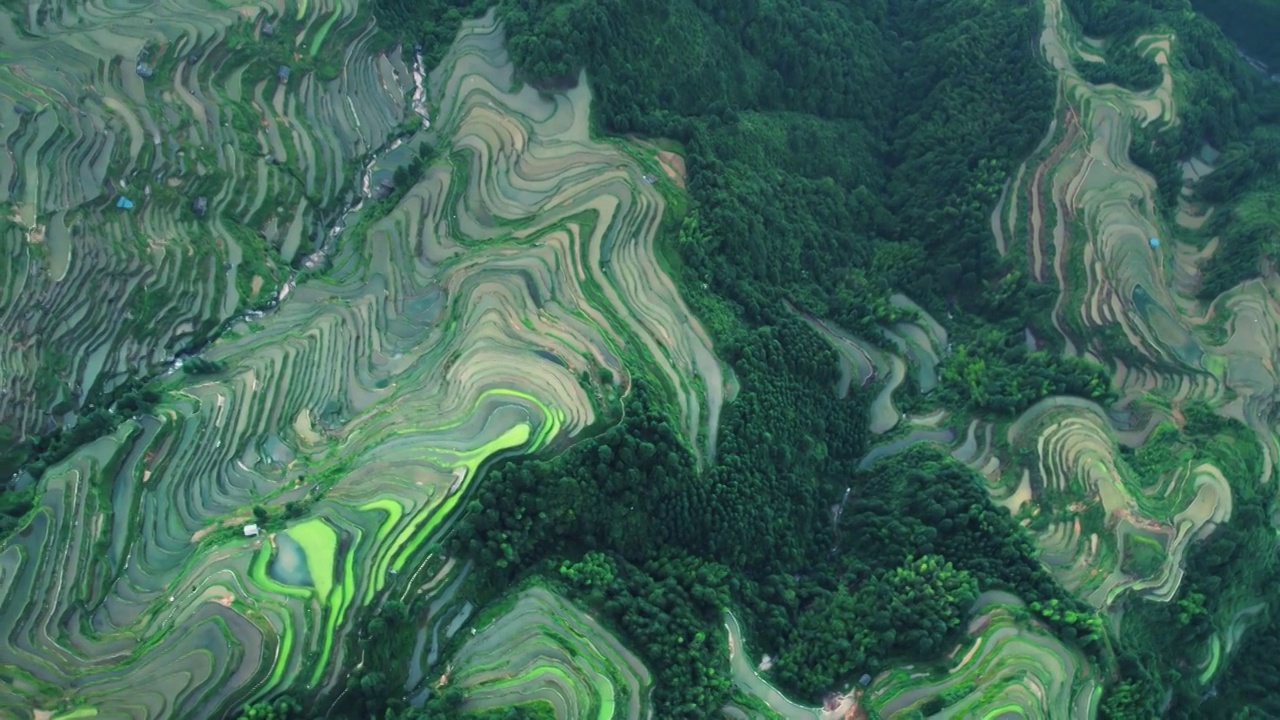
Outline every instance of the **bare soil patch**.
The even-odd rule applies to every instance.
[[[677,184],[681,189],[685,189],[686,185],[685,179],[687,174],[684,158],[679,155],[670,151],[658,151],[657,158],[663,169],[671,180]]]
[[[686,189],[687,170],[684,158],[676,152],[661,149],[654,143],[634,135],[628,135],[627,139],[643,147],[654,150],[656,159],[666,175],[681,189]]]

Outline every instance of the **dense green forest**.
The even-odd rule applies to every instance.
[[[1197,185],[1198,197],[1220,208],[1211,219],[1206,230],[1209,235],[1218,237],[1222,248],[1206,268],[1201,288],[1201,298],[1210,299],[1241,282],[1259,275],[1260,261],[1280,257],[1280,122],[1258,125],[1245,136],[1227,143],[1214,171]]]
[[[1276,40],[1280,33],[1280,3],[1275,0],[1192,0],[1193,7],[1214,21],[1250,55],[1269,66],[1269,73],[1280,73],[1280,44]]]
[[[1241,498],[1236,519],[1189,557],[1187,587],[1173,605],[1145,608],[1148,627],[1176,630],[1119,639],[1047,575],[1020,527],[990,500],[977,475],[935,451],[918,448],[858,471],[866,443],[866,397],[834,398],[835,354],[789,310],[787,303],[863,334],[899,316],[886,297],[899,290],[950,322],[956,350],[944,363],[942,398],[950,405],[1005,418],[1053,392],[1108,399],[1107,374],[1088,363],[1026,350],[1021,329],[1041,326],[1050,288],[1036,285],[997,256],[990,235],[989,212],[1015,163],[1027,155],[1050,123],[1055,88],[1032,48],[1041,23],[1036,6],[1010,0],[871,2],[712,0],[504,0],[499,4],[522,80],[545,88],[571,84],[586,69],[595,93],[598,131],[666,138],[682,145],[689,171],[687,212],[668,241],[684,293],[744,387],[724,413],[717,461],[701,468],[674,428],[663,394],[641,376],[624,404],[621,422],[554,456],[506,460],[489,469],[452,534],[453,549],[478,559],[477,595],[492,598],[535,575],[597,610],[655,670],[657,717],[709,718],[730,696],[720,612],[729,604],[739,612],[754,645],[779,651],[775,678],[784,690],[810,702],[854,677],[904,659],[933,659],[953,641],[966,607],[980,590],[1006,587],[1031,603],[1056,601],[1067,610],[1048,619],[1060,636],[1084,649],[1112,682],[1102,707],[1109,717],[1157,717],[1169,691],[1188,718],[1203,709],[1171,661],[1177,641],[1196,639],[1232,605],[1210,599],[1251,568],[1250,553],[1266,544],[1271,500],[1261,490]],[[1172,213],[1179,184],[1176,162],[1209,141],[1228,150],[1223,173],[1205,186],[1205,196],[1234,204],[1222,231],[1252,265],[1275,237],[1250,211],[1274,169],[1271,97],[1214,26],[1186,12],[1187,2],[1068,1],[1075,19],[1090,36],[1126,38],[1159,24],[1178,32],[1186,116],[1177,133],[1138,134],[1132,154],[1161,181],[1163,209]],[[383,608],[359,642],[388,638],[341,698],[346,712],[408,718],[448,716],[458,699],[447,692],[414,711],[394,697],[399,610]],[[385,27],[399,27],[431,53],[442,51],[462,18],[486,10],[487,2],[383,0],[375,7]],[[1136,87],[1152,85],[1154,65],[1121,51],[1108,66],[1086,70],[1099,78]],[[1220,695],[1241,707],[1259,701],[1264,675],[1242,671]],[[289,704],[251,717],[302,715]],[[1232,433],[1212,424],[1198,430],[1208,438]],[[837,523],[829,509],[850,492]],[[1280,636],[1274,624],[1250,644]]]
[[[666,628],[690,624],[679,614],[663,613],[638,624],[632,603],[645,607],[646,578],[697,578],[691,587],[672,586],[703,604],[694,615],[711,628],[727,598],[751,615],[757,638],[764,646],[785,648],[775,668],[777,679],[803,696],[817,698],[854,674],[882,669],[890,659],[929,658],[946,648],[979,588],[1005,588],[1040,601],[1057,600],[1080,616],[1060,628],[1108,664],[1105,636],[1088,608],[1066,596],[1036,560],[1026,537],[1005,512],[992,507],[978,476],[934,449],[920,447],[844,477],[854,491],[835,525],[827,514],[824,522],[799,523],[767,513],[771,501],[747,494],[742,474],[696,474],[673,453],[664,462],[645,461],[657,448],[676,439],[664,416],[642,409],[653,402],[643,393],[629,404],[627,421],[604,434],[601,445],[579,446],[552,461],[511,461],[493,470],[457,534],[458,549],[470,551],[483,565],[500,569],[491,577],[497,591],[533,567],[532,558],[585,556],[565,566],[574,574],[583,563],[635,564],[644,572],[585,599],[599,601],[628,637],[645,638],[639,647],[657,668],[663,717],[706,715],[725,702],[727,658],[715,647],[664,646],[677,635]],[[723,532],[742,542],[744,529],[757,528],[749,556],[724,542]],[[708,678],[690,677],[687,660],[722,671]],[[719,519],[698,522],[697,512],[714,510],[738,525],[727,529]],[[657,468],[648,483],[637,481],[636,460]],[[730,483],[733,489],[706,500],[708,485]],[[770,525],[809,537],[774,537]]]

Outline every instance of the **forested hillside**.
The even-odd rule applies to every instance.
[[[1280,45],[1275,41],[1280,30],[1280,3],[1275,0],[1193,0],[1193,7],[1214,21],[1250,55],[1268,65],[1270,73],[1280,73]]]

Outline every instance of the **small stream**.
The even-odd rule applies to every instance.
[[[333,252],[342,233],[356,222],[367,200],[375,199],[381,185],[374,182],[375,176],[389,175],[397,168],[413,159],[413,153],[405,152],[406,146],[416,148],[426,137],[430,129],[426,106],[428,75],[424,67],[420,48],[415,48],[412,66],[414,86],[410,111],[422,118],[423,123],[420,129],[391,135],[383,144],[367,155],[354,184],[356,190],[350,200],[333,214],[329,229],[314,251],[300,261],[290,266],[288,277],[277,292],[263,307],[243,311],[224,320],[203,344],[174,354],[149,380],[172,375],[182,367],[185,361],[198,357],[218,338],[237,323],[255,320],[274,312],[295,286],[300,273],[322,266],[326,258]],[[379,167],[383,161],[398,154],[402,156],[390,167]]]

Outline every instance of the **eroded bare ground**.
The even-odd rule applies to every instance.
[[[686,185],[687,172],[684,157],[674,151],[661,149],[654,143],[635,136],[628,136],[629,140],[652,151],[654,158],[667,177],[681,189],[685,189]]]
[[[679,188],[684,189],[686,180],[687,173],[684,158],[676,153],[669,151],[659,151],[657,157],[664,170],[672,181],[676,183]]]

